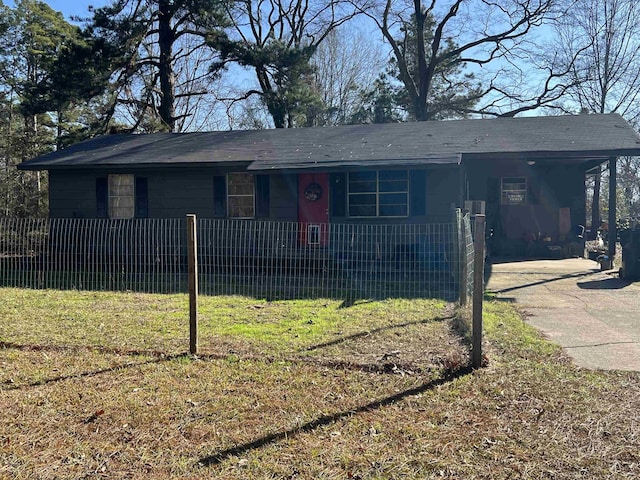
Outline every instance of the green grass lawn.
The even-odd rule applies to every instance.
[[[0,289],[0,478],[225,478],[383,479],[412,478],[637,478],[640,474],[640,382],[639,374],[583,371],[570,364],[557,347],[541,339],[509,304],[493,301],[485,303],[487,368],[474,372],[464,368],[468,360],[467,347],[455,330],[452,309],[440,300],[395,300],[344,304],[330,300],[268,302],[240,297],[200,297],[200,356],[183,355],[188,347],[187,295],[157,295]]]

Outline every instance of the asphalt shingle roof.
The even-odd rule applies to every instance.
[[[531,117],[401,123],[291,129],[189,133],[162,133],[143,135],[120,134],[97,137],[23,163],[19,168],[37,170],[118,166],[184,166],[196,164],[246,164],[252,169],[311,168],[389,163],[405,164],[424,163],[452,163],[464,159],[527,157],[544,158],[601,158],[624,155],[640,155],[640,137],[623,118],[616,114],[544,117]]]

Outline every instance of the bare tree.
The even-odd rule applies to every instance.
[[[557,27],[558,46],[572,79],[572,87],[568,90],[571,106],[583,113],[619,113],[631,122],[638,122],[640,117],[640,4],[634,0],[577,0]],[[591,228],[597,228],[601,221],[600,210],[601,170],[597,170],[594,177],[591,211]],[[633,162],[629,160],[626,176],[632,171],[631,166]],[[632,191],[632,187],[626,187],[627,191]],[[622,161],[621,168],[626,164]]]
[[[535,90],[523,88],[522,83],[532,81],[528,69],[532,64],[532,36],[535,30],[556,15],[554,0],[432,0],[425,2],[418,0],[366,0],[357,5],[375,23],[390,46],[396,61],[400,79],[412,104],[412,117],[418,120],[438,119],[438,111],[433,102],[434,85],[452,85],[451,93],[467,89],[467,96],[456,109],[460,114],[471,113],[499,116],[511,116],[557,102],[568,86],[562,81],[566,73],[566,68],[559,68],[555,62],[544,61],[543,70],[535,73],[539,80]],[[460,76],[462,69],[470,69],[482,79],[482,87],[465,82]],[[408,41],[416,43],[410,49],[403,44]]]
[[[335,125],[348,123],[349,119],[362,107],[363,100],[361,92],[370,89],[384,66],[386,57],[381,50],[381,45],[376,43],[359,31],[351,27],[349,28],[342,27],[331,32],[323,43],[319,45],[311,61],[314,68],[313,79],[313,87],[322,101],[322,108],[312,120],[313,125]]]
[[[619,113],[632,123],[640,119],[640,3],[632,0],[578,0],[557,27],[558,40],[559,46],[574,82],[572,88],[568,92],[581,111],[587,113]]]
[[[618,206],[618,218],[628,218],[632,221],[631,227],[635,226],[640,220],[640,157],[620,157],[618,164],[618,173],[621,201],[617,202]]]

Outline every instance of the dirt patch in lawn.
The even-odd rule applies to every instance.
[[[468,347],[463,343],[453,327],[453,313],[448,316],[383,327],[312,346],[306,348],[306,358],[322,364],[338,366],[349,366],[371,371],[394,372],[404,374],[423,373],[438,369],[452,370],[468,364],[469,355]]]

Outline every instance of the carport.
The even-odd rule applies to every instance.
[[[578,366],[591,369],[640,371],[640,283],[633,283],[619,278],[616,271],[601,271],[598,263],[587,259],[574,258],[561,260],[544,260],[513,262],[496,262],[491,265],[487,290],[495,293],[500,300],[511,301],[525,314],[527,322],[538,329],[550,340],[560,345]]]

